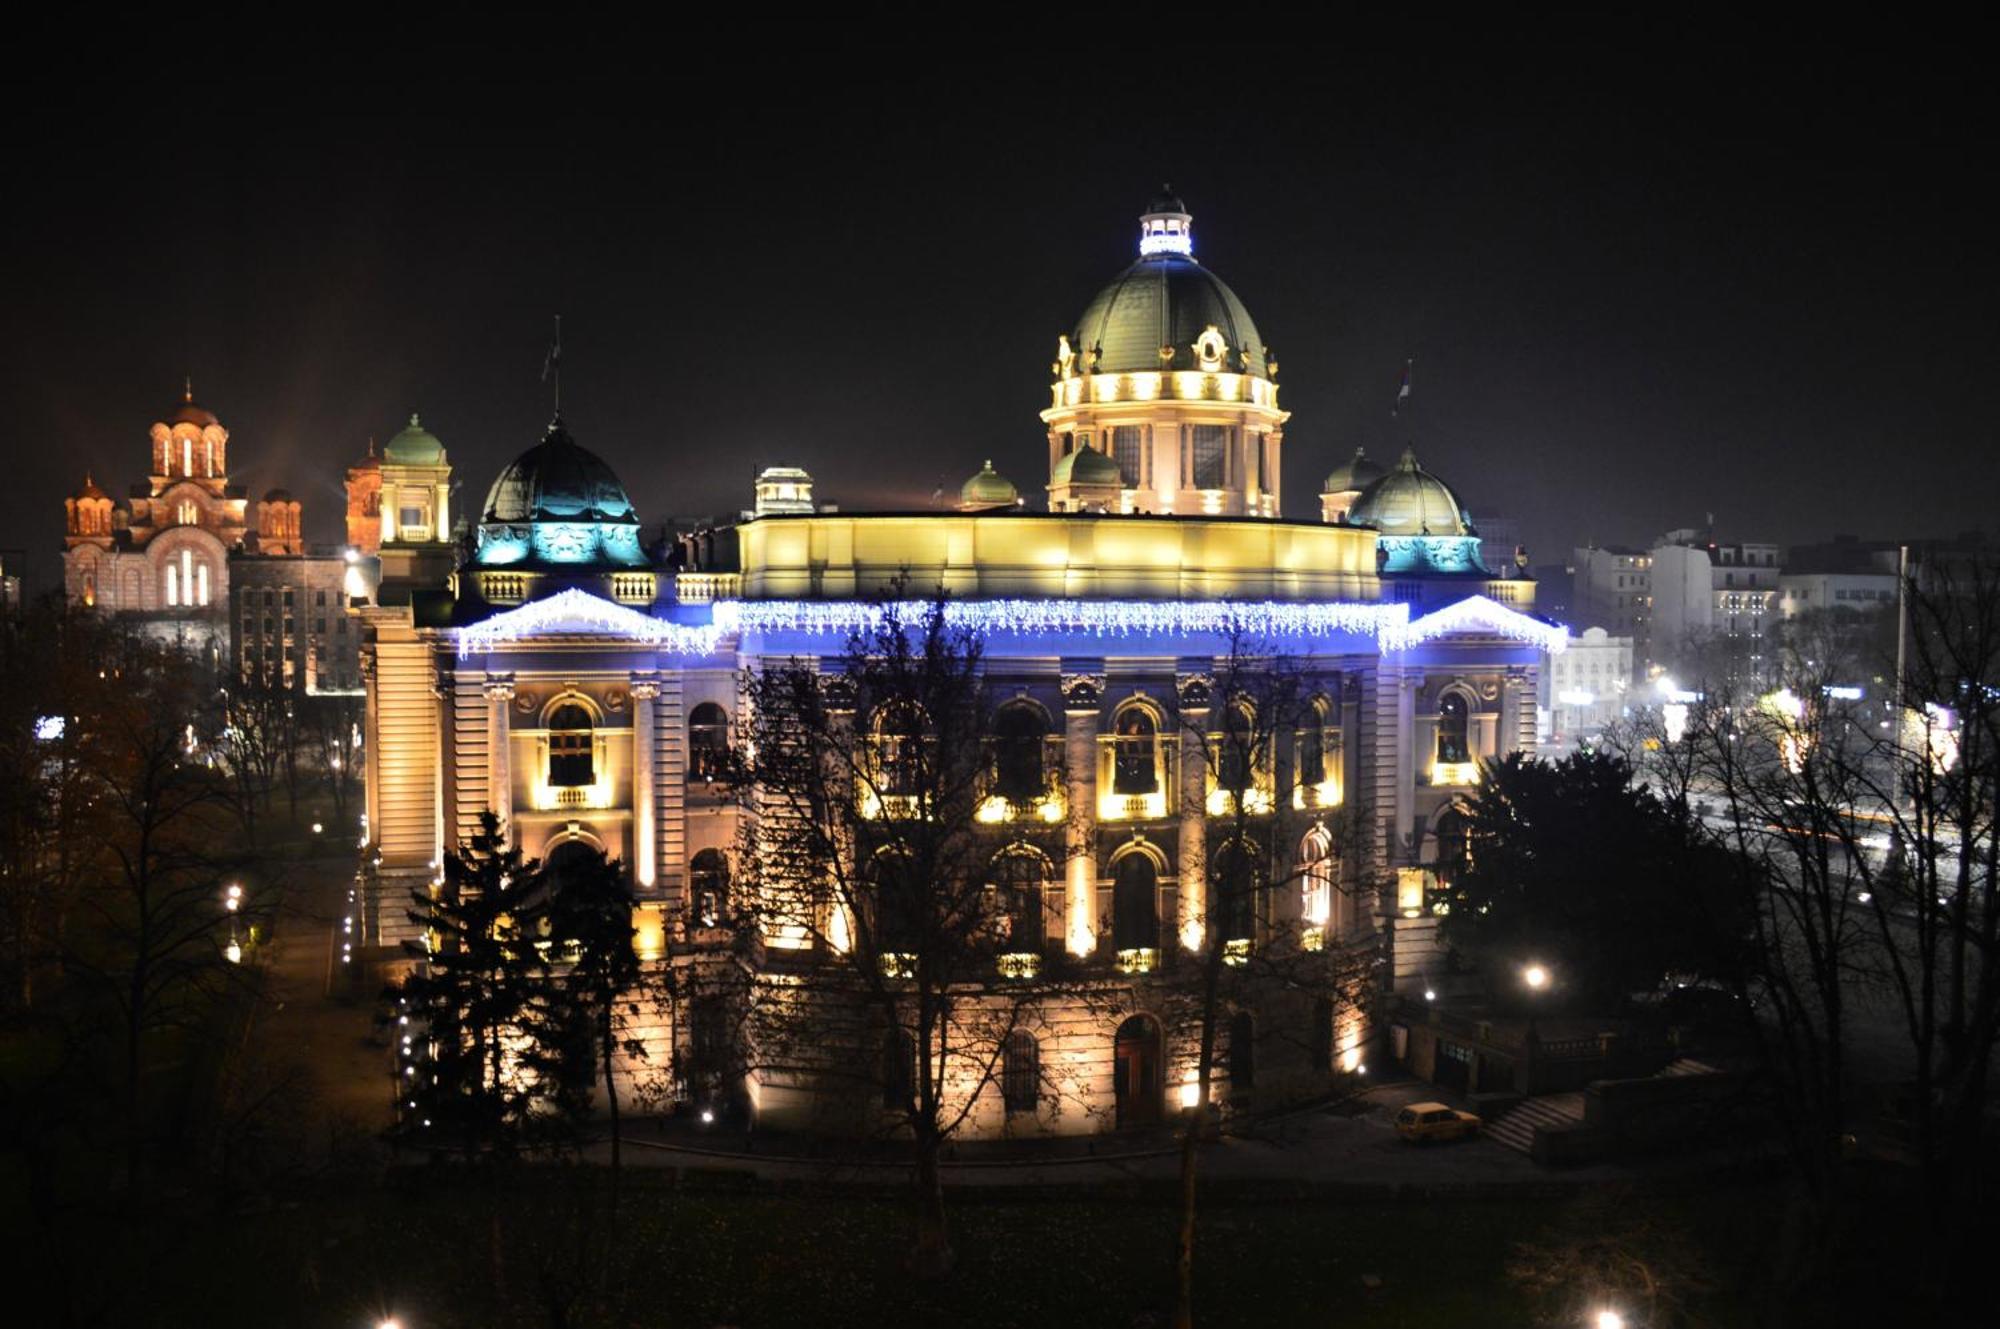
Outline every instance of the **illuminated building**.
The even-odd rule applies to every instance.
[[[976,1133],[1084,1132],[1160,1118],[1188,1053],[1161,1015],[1155,973],[1201,937],[1218,816],[1230,813],[1195,737],[1226,721],[1210,689],[1236,623],[1312,679],[1312,715],[1244,800],[1255,817],[1287,810],[1284,883],[1219,942],[1238,957],[1282,934],[1394,960],[1383,980],[1418,986],[1436,958],[1426,888],[1454,807],[1487,760],[1534,744],[1537,662],[1567,634],[1532,616],[1532,582],[1482,560],[1478,536],[1450,488],[1410,456],[1375,475],[1350,466],[1331,521],[1280,518],[1282,424],[1270,354],[1240,301],[1193,259],[1191,218],[1169,197],[1142,217],[1139,260],[1099,295],[1059,344],[1047,411],[1048,510],[1033,510],[991,462],[964,484],[955,511],[853,513],[818,505],[803,471],[764,471],[745,520],[656,556],[640,546],[638,515],[611,467],[558,421],[491,484],[456,567],[436,530],[397,563],[385,538],[379,597],[356,612],[366,627],[370,940],[400,940],[402,902],[491,809],[528,854],[556,863],[582,845],[628,864],[640,901],[640,951],[663,965],[733,954],[724,929],[744,811],[711,778],[736,729],[741,671],[771,658],[836,660],[891,583],[948,593],[947,617],[979,630],[998,724],[1041,756],[1032,790],[980,804],[998,880],[1028,873],[1042,909],[993,981],[1066,955],[1108,999],[1053,1013],[1034,1056],[1077,1076],[1109,1111],[1067,1113],[996,1084],[971,1117]],[[1258,1103],[1325,1091],[1375,1037],[1365,1001],[1301,1009],[1276,991],[1233,1032],[1264,1047]],[[740,1094],[765,1123],[821,1126],[852,1083],[826,1065],[766,1064],[753,1047]],[[1335,859],[1328,824],[1348,808],[1362,815],[1354,862]],[[785,973],[750,958],[750,985],[778,991]],[[696,1035],[656,1023],[646,1034],[660,1048]],[[440,447],[431,484],[442,502],[451,478]],[[829,1037],[829,1058],[877,1056]],[[1240,1082],[1219,1091],[1241,1104],[1252,1091]],[[393,448],[382,459],[385,521]],[[802,942],[773,934],[764,953]]]

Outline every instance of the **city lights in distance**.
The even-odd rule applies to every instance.
[[[35,738],[40,741],[56,741],[64,736],[66,725],[65,717],[58,715],[40,717],[35,721],[34,732]]]

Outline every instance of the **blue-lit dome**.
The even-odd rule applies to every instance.
[[[640,546],[639,524],[629,497],[612,469],[598,456],[575,443],[559,417],[551,423],[542,441],[504,468],[489,490],[478,528],[475,562],[487,567],[521,564],[642,567],[647,564]]]

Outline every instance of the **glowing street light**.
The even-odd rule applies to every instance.
[[[224,902],[226,910],[233,913],[239,910],[243,894],[243,889],[240,884],[231,883],[225,890]]]
[[[242,947],[237,940],[232,939],[225,948],[225,955],[228,961],[233,964],[240,964],[242,960]]]
[[[1626,1329],[1626,1321],[1621,1313],[1612,1309],[1602,1309],[1597,1312],[1593,1323],[1595,1329]]]
[[[1546,968],[1539,964],[1530,964],[1523,971],[1523,980],[1531,991],[1539,991],[1547,987],[1550,977]]]

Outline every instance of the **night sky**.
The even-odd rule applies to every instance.
[[[540,372],[554,312],[565,316],[564,413],[576,436],[619,470],[646,520],[746,507],[759,466],[800,463],[848,510],[926,506],[989,458],[1038,501],[1046,478],[1041,423],[1056,338],[1133,254],[1137,215],[1160,182],[1171,181],[1195,215],[1197,254],[1241,295],[1282,364],[1287,516],[1316,517],[1319,479],[1357,445],[1390,460],[1408,438],[1472,509],[1516,517],[1539,563],[1584,540],[1636,544],[1713,512],[1722,538],[1900,537],[1992,529],[2000,335],[1988,96],[1958,54],[1678,53],[1657,46],[1461,51],[1452,59],[1375,46],[1285,59],[1193,41],[1159,51],[957,65],[924,58],[734,58],[689,48],[621,74],[537,71],[530,56],[380,59],[328,75],[240,60],[198,96],[114,74],[9,85],[13,194],[3,395],[16,473],[0,491],[1,548],[28,549],[34,584],[56,576],[63,500],[90,469],[115,494],[144,475],[148,426],[177,400],[183,374],[231,431],[233,472],[255,494],[282,484],[305,501],[309,538],[338,540],[343,466],[417,410],[448,447],[470,509],[505,459],[537,441],[550,409]],[[1388,410],[1403,358],[1414,357],[1415,409],[1397,421]]]

